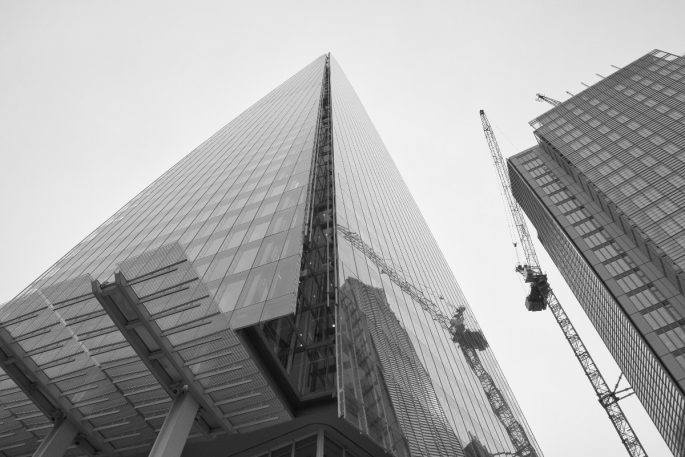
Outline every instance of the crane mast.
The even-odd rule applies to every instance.
[[[600,403],[605,410],[629,455],[633,457],[646,457],[647,455],[618,403],[622,397],[618,395],[626,390],[617,391],[618,385],[612,390],[607,384],[556,296],[548,284],[546,275],[542,273],[531,237],[526,225],[522,210],[517,201],[514,199],[506,166],[491,126],[483,110],[480,110],[481,122],[496,170],[525,255],[526,264],[516,266],[516,271],[523,275],[526,282],[531,284],[531,292],[526,301],[526,307],[532,311],[543,310],[548,306],[582,367],[596,394]],[[558,102],[538,94],[538,97],[556,106]]]
[[[402,273],[381,256],[355,232],[338,224],[338,230],[350,244],[378,267],[381,274],[386,274],[390,280],[408,295],[444,329],[449,333],[453,342],[459,346],[467,363],[476,376],[480,383],[493,412],[504,427],[517,452],[513,455],[524,457],[537,457],[537,453],[528,438],[524,429],[514,415],[506,399],[481,361],[478,352],[487,349],[488,343],[480,330],[471,330],[466,328],[464,316],[465,309],[463,306],[454,308],[452,318],[448,317],[424,292],[404,277]]]

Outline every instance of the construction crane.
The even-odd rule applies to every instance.
[[[542,102],[546,102],[552,105],[553,106],[558,106],[562,103],[561,102],[550,97],[546,96],[543,94],[537,93],[536,96],[536,101]]]
[[[524,429],[514,415],[506,399],[481,361],[477,351],[484,351],[489,345],[481,331],[467,329],[464,317],[465,307],[454,307],[453,315],[450,319],[424,292],[403,276],[402,272],[381,256],[356,233],[343,226],[337,225],[338,230],[349,243],[379,268],[380,273],[384,274],[404,292],[408,295],[444,329],[450,334],[451,340],[459,346],[469,366],[478,379],[492,410],[504,427],[516,451],[513,455],[523,457],[538,457],[535,449],[530,442]]]
[[[511,214],[525,258],[525,264],[516,266],[516,271],[523,275],[525,282],[530,284],[530,293],[526,299],[526,308],[531,311],[540,311],[549,307],[598,397],[599,402],[605,410],[626,449],[631,457],[646,457],[646,453],[618,403],[621,399],[633,393],[627,393],[630,389],[617,390],[623,374],[612,391],[607,384],[556,296],[549,285],[546,275],[542,273],[532,240],[526,224],[522,210],[512,194],[507,168],[490,124],[483,110],[479,111],[484,132],[503,192]]]

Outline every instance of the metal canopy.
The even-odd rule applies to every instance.
[[[292,415],[280,399],[276,387],[270,384],[230,326],[231,315],[220,310],[180,245],[174,243],[121,264],[112,284],[103,286],[102,295],[109,295],[113,305],[104,305],[131,346],[172,397],[183,385],[200,406],[201,422],[205,424],[205,433],[245,432],[291,419]]]
[[[51,422],[68,422],[76,431],[78,435],[78,441],[84,451],[93,456],[97,450],[106,455],[113,455],[113,450],[111,446],[92,433],[92,428],[78,409],[73,409],[68,401],[26,352],[12,337],[6,328],[0,326],[0,366],[40,412],[44,414]],[[29,447],[37,443],[24,443]],[[15,447],[19,448],[19,442]]]
[[[16,300],[11,307],[3,307],[0,325],[0,366],[7,374],[0,372],[0,455],[11,457],[31,455],[52,431],[56,421],[67,421],[77,429],[77,437],[65,453],[68,457],[91,455],[128,456],[150,451],[177,396],[183,391],[199,405],[197,420],[192,420],[188,441],[208,440],[221,433],[244,433],[292,419],[292,414],[281,399],[277,387],[270,383],[229,325],[231,315],[221,312],[179,244],[164,246],[122,263],[112,282],[101,284],[84,275],[29,292]]]
[[[175,398],[186,390],[201,407],[196,419],[198,427],[206,434],[223,431],[234,431],[233,425],[223,416],[221,412],[204,393],[195,382],[193,374],[173,348],[172,344],[162,333],[159,327],[150,316],[133,289],[129,284],[123,273],[117,272],[113,283],[101,284],[97,281],[93,281],[93,293],[134,350],[171,398]],[[162,290],[161,294],[168,294],[169,290]]]

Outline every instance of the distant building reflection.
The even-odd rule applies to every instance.
[[[429,375],[421,362],[408,334],[390,308],[383,289],[371,286],[353,277],[348,277],[340,288],[340,317],[351,327],[363,328],[370,337],[371,345],[364,349],[366,338],[358,337],[349,341],[357,352],[361,351],[372,352],[371,357],[377,357],[393,408],[403,434],[407,437],[412,455],[451,456],[462,455],[463,451],[460,442],[449,424],[440,404]]]

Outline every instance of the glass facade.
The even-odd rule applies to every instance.
[[[479,327],[442,254],[391,158],[355,92],[337,63],[332,58],[331,71],[333,141],[336,189],[336,220],[338,226],[355,233],[402,276],[440,308],[443,314],[450,317],[461,307],[466,308],[465,319],[468,328],[478,333]],[[494,412],[478,376],[469,364],[463,351],[421,305],[373,261],[358,249],[338,230],[338,281],[341,289],[354,284],[374,294],[395,316],[407,335],[395,335],[395,344],[411,344],[415,350],[407,353],[402,365],[415,376],[422,377],[424,371],[430,377],[437,401],[424,400],[424,393],[414,393],[408,389],[400,393],[425,403],[422,410],[414,410],[415,418],[407,418],[425,423],[421,428],[426,437],[445,431],[444,420],[449,424],[464,448],[477,438],[490,453],[517,452],[505,427]],[[525,420],[499,368],[490,348],[485,345],[478,353],[486,370],[490,373],[520,422],[525,424]],[[439,436],[446,456],[454,439],[446,433]],[[528,434],[537,453],[542,455],[529,429]],[[413,372],[416,365],[424,368]],[[404,387],[413,383],[407,380]],[[403,419],[399,413],[400,426]]]
[[[352,453],[319,435],[274,446],[267,455],[373,455],[381,450],[397,456],[428,455],[437,456],[542,455],[482,333],[429,230],[361,104],[336,61],[323,55],[262,99],[189,154],[106,221],[14,299],[0,307],[0,451],[9,457],[31,454],[52,429],[53,422],[68,421],[77,428],[80,443],[66,455],[84,455],[94,449],[109,455],[140,455],[149,450],[179,391],[201,405],[186,446],[201,445],[211,437],[228,436],[222,456],[234,437],[303,421],[304,412],[331,407],[341,429],[351,426],[365,437]],[[461,333],[458,342],[425,306],[430,301],[448,319],[459,313]],[[525,449],[512,436],[512,429],[527,440]],[[369,251],[350,241],[352,232]],[[499,414],[504,402],[509,416]]]
[[[532,121],[539,145],[510,158],[509,164],[515,196],[537,229],[543,243],[579,300],[674,454],[683,455],[685,448],[685,307],[682,239],[685,234],[685,227],[678,222],[685,214],[685,188],[681,182],[685,173],[685,120],[682,113],[685,100],[685,58],[655,50]]]
[[[220,404],[218,415],[229,414],[218,423],[219,430],[245,432],[257,427],[282,422],[293,417],[250,359],[233,330],[294,313],[301,257],[305,206],[317,121],[325,57],[321,57],[240,115],[180,161],[106,221],[14,299],[0,308],[1,338],[32,365],[26,369],[41,373],[52,395],[80,426],[94,446],[119,454],[134,453],[151,446],[172,400],[134,351],[92,294],[91,280],[108,281],[118,269],[133,283],[151,318],[192,373],[207,404]],[[10,415],[5,427],[22,432],[4,435],[2,441],[19,455],[30,451],[51,429],[31,427],[36,412],[21,402],[8,401],[1,406]],[[197,278],[193,296],[178,298],[186,292],[157,298],[154,289],[167,290],[174,285],[191,284],[189,276],[166,275],[165,282],[143,281],[152,273],[186,260],[189,275]],[[10,393],[19,390],[10,378],[5,383]]]

